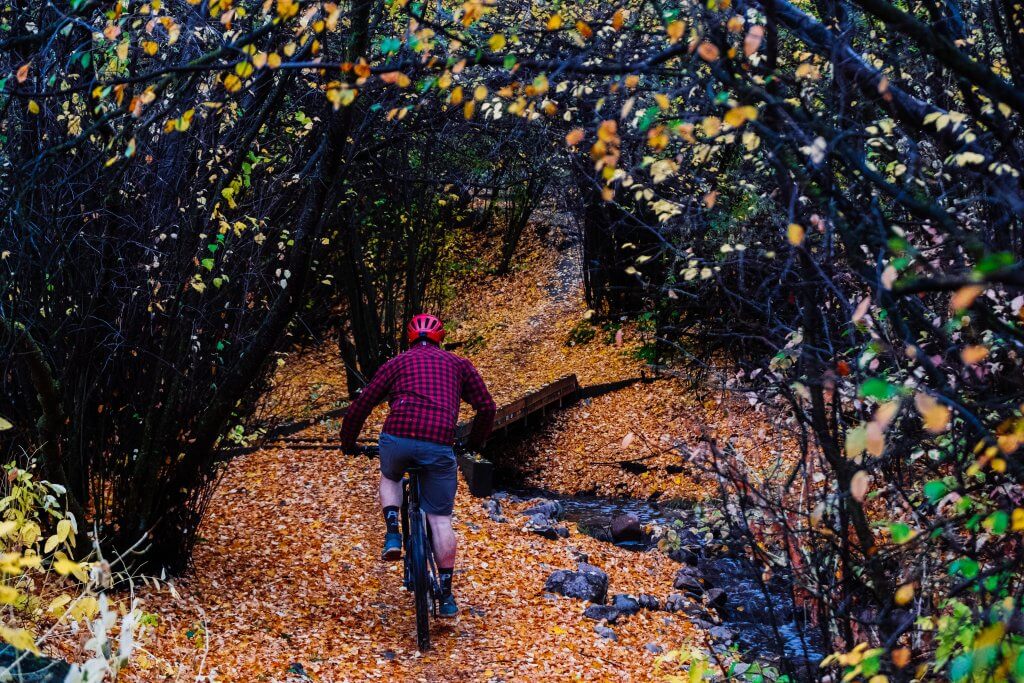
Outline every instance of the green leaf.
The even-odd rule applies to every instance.
[[[507,54],[504,59],[503,65],[506,70],[510,70],[515,66],[516,62],[516,57],[512,54]]]
[[[5,431],[13,428],[13,424],[2,416],[0,416],[0,431]]]
[[[926,483],[923,490],[926,497],[930,502],[935,503],[945,495],[948,490],[946,484],[943,482],[938,480],[934,480]]]
[[[977,576],[979,567],[977,562],[970,558],[959,558],[950,564],[949,571],[950,575],[958,573],[968,579],[971,579]]]
[[[1014,256],[1009,252],[998,252],[985,255],[979,262],[975,270],[980,273],[985,274],[991,273],[1014,264]]]
[[[902,544],[912,539],[914,535],[910,527],[903,523],[889,523],[889,530],[893,541],[898,544]]]
[[[385,54],[389,54],[398,51],[401,46],[401,42],[398,38],[390,37],[383,40],[381,44],[381,51]]]
[[[896,396],[899,392],[897,387],[880,378],[870,378],[860,385],[859,392],[860,396],[865,397],[874,398],[883,401],[889,400]]]
[[[205,258],[201,260],[201,265],[211,272],[214,266],[215,262],[213,258]]]
[[[998,510],[990,515],[982,524],[992,533],[998,535],[1005,533],[1009,522],[1009,518],[1006,512],[1002,510]]]

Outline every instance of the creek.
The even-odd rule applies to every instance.
[[[777,576],[763,583],[757,569],[737,550],[728,550],[729,546],[709,530],[699,507],[688,507],[640,499],[599,497],[590,495],[568,496],[535,489],[507,491],[509,495],[521,499],[542,498],[560,503],[563,509],[562,518],[576,523],[579,531],[598,539],[637,552],[657,552],[658,537],[648,529],[672,530],[679,545],[666,550],[671,557],[697,569],[710,586],[724,591],[716,608],[721,626],[735,634],[735,642],[744,661],[758,660],[778,664],[784,658],[801,670],[812,668],[824,656],[817,632],[791,598],[791,586],[785,577]],[[613,519],[632,514],[640,523],[642,532],[629,538],[615,538],[612,533]],[[712,634],[725,632],[717,629]]]

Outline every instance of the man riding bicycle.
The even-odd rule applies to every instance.
[[[341,429],[341,447],[347,453],[356,453],[356,439],[367,417],[386,396],[389,400],[390,410],[379,439],[381,480],[380,496],[386,528],[382,558],[388,560],[401,559],[402,539],[399,527],[399,512],[402,501],[402,478],[407,467],[418,466],[423,470],[419,478],[421,507],[427,513],[441,582],[440,616],[453,617],[459,611],[451,590],[456,551],[456,541],[451,518],[457,485],[457,466],[453,448],[461,399],[470,404],[476,412],[467,446],[472,450],[481,446],[492,428],[496,407],[480,375],[470,362],[439,347],[445,335],[442,322],[434,316],[422,314],[413,317],[406,328],[410,348],[384,364],[347,410]]]

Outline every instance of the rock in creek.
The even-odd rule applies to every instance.
[[[727,601],[726,592],[720,588],[712,588],[706,591],[705,597],[708,603],[717,607],[720,607],[725,605]]]
[[[565,525],[555,526],[551,518],[541,514],[535,514],[529,520],[524,528],[530,532],[535,533],[551,540],[555,540],[559,538],[567,538],[569,535],[569,530]]]
[[[604,604],[607,598],[608,576],[604,571],[590,564],[579,563],[577,571],[563,570],[557,570],[550,575],[546,581],[544,587],[546,591],[577,599],[586,600],[596,604]]]
[[[714,638],[728,644],[734,640],[736,633],[731,629],[724,626],[713,626],[709,631],[710,635]]]
[[[522,514],[531,517],[539,514],[554,520],[560,520],[564,513],[563,504],[558,501],[543,500],[522,511]]]
[[[639,542],[642,538],[643,534],[639,518],[635,515],[631,513],[626,513],[617,516],[612,519],[610,526],[610,530],[613,541],[617,543],[626,542]]]
[[[692,567],[684,566],[677,572],[672,586],[678,590],[683,590],[689,592],[698,596],[704,593],[704,578],[700,571]]]

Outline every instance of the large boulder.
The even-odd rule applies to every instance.
[[[577,571],[563,570],[558,570],[552,573],[545,582],[546,591],[577,599],[586,600],[596,604],[604,604],[607,598],[608,576],[604,571],[590,564],[579,563]]]
[[[612,519],[610,529],[613,541],[617,543],[624,542],[636,542],[642,539],[643,533],[639,518],[635,515],[631,513],[625,513],[617,516]]]

